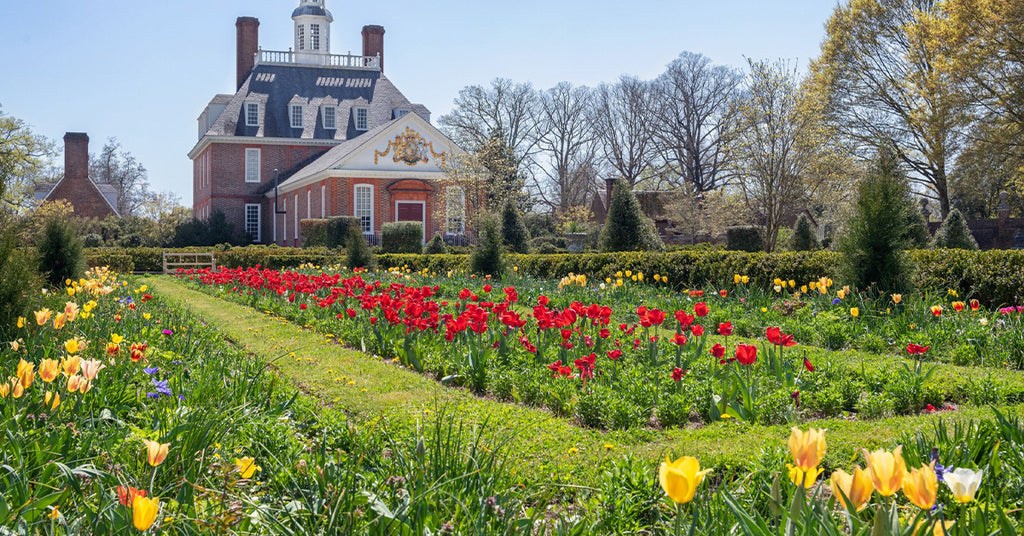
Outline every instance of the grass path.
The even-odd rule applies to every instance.
[[[368,422],[382,417],[399,427],[429,424],[440,408],[465,420],[467,424],[483,424],[495,432],[495,439],[515,434],[508,452],[509,470],[524,483],[551,482],[585,485],[591,482],[606,460],[628,454],[651,460],[652,465],[667,455],[697,455],[705,466],[736,468],[747,466],[766,448],[783,448],[789,432],[786,426],[758,426],[726,421],[697,429],[641,430],[608,433],[581,428],[544,410],[518,406],[477,397],[464,390],[446,388],[425,376],[339,345],[328,338],[271,315],[193,290],[166,275],[146,278],[153,295],[178,303],[251,353],[274,363],[281,374],[311,395],[348,413],[358,422]],[[900,433],[929,428],[941,418],[948,421],[990,418],[992,412],[986,408],[966,408],[958,412],[867,421],[835,419],[814,422],[828,430],[829,449],[826,464],[846,467],[861,447],[889,446]],[[1022,414],[1023,404],[1006,408],[1008,414]]]

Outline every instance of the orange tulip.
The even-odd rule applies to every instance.
[[[21,358],[17,367],[16,374],[19,380],[21,386],[25,389],[29,388],[33,382],[34,378],[34,364],[28,362]]]
[[[133,524],[135,528],[141,531],[148,530],[155,522],[159,509],[159,500],[136,495],[133,500]]]
[[[851,511],[859,511],[864,509],[874,490],[874,486],[868,472],[857,466],[852,476],[841,469],[833,473],[829,481],[833,495]]]
[[[894,451],[888,452],[880,449],[873,452],[863,451],[866,461],[867,468],[873,484],[880,494],[884,496],[891,496],[901,489],[906,471],[906,466],[901,454],[903,446],[898,446]]]
[[[42,359],[39,364],[39,376],[44,382],[49,383],[53,381],[57,376],[60,370],[60,363],[55,359]]]
[[[147,461],[151,466],[155,467],[163,463],[167,456],[170,444],[168,443],[160,443],[146,439],[143,441],[147,449]]]
[[[52,313],[49,309],[45,308],[34,312],[37,325],[41,326],[47,323],[51,317]]]

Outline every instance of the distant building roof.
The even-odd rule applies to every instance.
[[[333,22],[333,17],[330,12],[321,6],[315,5],[303,5],[298,7],[293,11],[292,16],[293,18],[305,15],[324,16]]]

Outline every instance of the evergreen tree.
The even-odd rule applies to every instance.
[[[376,265],[376,259],[373,253],[370,249],[359,225],[350,225],[348,228],[348,235],[346,241],[346,263],[349,269],[362,268],[369,270],[373,270]]]
[[[904,292],[911,289],[912,268],[905,251],[912,246],[907,223],[914,208],[906,176],[900,168],[895,156],[890,150],[880,149],[873,168],[859,186],[857,199],[847,235],[842,239],[840,249],[844,253],[842,270],[845,281],[864,289],[874,286],[878,292]]]
[[[819,249],[820,245],[812,229],[810,220],[805,213],[801,213],[795,225],[790,246],[793,251],[807,251]]]
[[[660,250],[663,246],[653,227],[652,223],[643,215],[639,202],[626,181],[620,179],[615,182],[605,224],[601,231],[599,239],[599,249],[603,251]]]
[[[486,197],[487,206],[496,207],[510,201],[514,202],[518,208],[524,209],[520,204],[526,201],[522,195],[525,185],[525,179],[519,172],[517,160],[513,151],[508,145],[502,132],[496,130],[489,137],[478,153],[479,161],[489,173]]]
[[[933,247],[938,248],[956,249],[977,250],[978,246],[976,241],[971,233],[966,221],[961,212],[955,208],[951,208],[946,218],[936,232],[933,242]]]
[[[529,243],[530,237],[527,229],[519,211],[512,200],[507,200],[502,213],[502,237],[504,245],[512,252],[517,253],[529,253]]]
[[[39,272],[44,276],[47,283],[54,287],[61,287],[67,279],[77,280],[84,271],[86,263],[82,242],[77,236],[76,230],[68,220],[53,218],[46,222],[37,247],[38,251]]]
[[[30,292],[37,287],[34,266],[24,258],[26,254],[18,248],[21,229],[14,217],[0,212],[0,340],[5,341],[15,339],[14,332],[18,316],[27,316],[31,297]]]
[[[504,264],[502,238],[499,223],[494,216],[485,216],[482,220],[480,242],[473,250],[470,256],[470,271],[474,274],[499,276],[503,273],[505,268]]]
[[[445,254],[448,252],[447,247],[442,238],[439,232],[435,234],[435,235],[428,244],[426,248],[426,254]]]

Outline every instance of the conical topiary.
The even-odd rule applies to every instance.
[[[473,250],[470,256],[470,271],[475,274],[496,276],[500,277],[504,270],[504,266],[502,238],[498,221],[494,216],[487,215],[482,218],[482,226],[478,244]]]
[[[810,220],[805,213],[801,213],[795,225],[791,239],[790,246],[793,251],[809,251],[819,249],[820,246],[812,228]]]
[[[927,221],[921,211],[912,206],[908,213],[906,234],[912,248],[927,248],[930,244],[932,240]]]
[[[502,236],[503,242],[510,252],[519,253],[529,253],[529,233],[518,210],[512,200],[506,202],[502,212]]]
[[[659,250],[663,248],[661,241],[654,229],[653,224],[643,215],[639,202],[626,181],[619,179],[615,183],[605,224],[602,229],[599,238],[599,250],[604,251]]]
[[[426,254],[445,254],[448,252],[447,247],[442,238],[440,233],[436,233],[434,237],[431,239],[426,248]]]
[[[841,269],[843,280],[862,289],[873,287],[880,292],[906,292],[912,288],[912,266],[905,251],[912,246],[906,225],[911,216],[909,212],[914,210],[908,182],[891,150],[879,149],[874,166],[859,185],[857,198],[847,234],[841,241],[840,248],[844,254]]]
[[[348,234],[346,240],[346,263],[349,269],[364,268],[368,270],[373,270],[376,265],[376,259],[373,253],[370,249],[362,232],[361,226],[357,224],[348,226]]]
[[[936,232],[932,244],[936,248],[977,250],[978,246],[961,212],[955,208],[951,208],[946,218]]]
[[[77,236],[76,230],[71,223],[64,219],[55,217],[46,222],[37,248],[39,272],[45,277],[47,283],[55,287],[63,286],[68,279],[77,280],[85,269],[86,263],[82,242]]]

